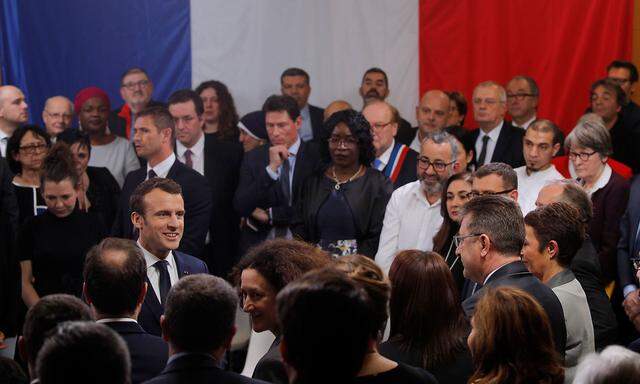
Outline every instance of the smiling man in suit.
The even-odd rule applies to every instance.
[[[147,292],[138,317],[139,324],[149,333],[157,336],[161,335],[160,318],[164,311],[164,307],[169,289],[181,278],[188,275],[199,273],[209,273],[206,264],[197,258],[177,251],[180,244],[185,226],[185,207],[180,186],[170,179],[152,178],[137,186],[130,199],[131,211],[131,221],[139,232],[138,245],[141,249],[146,263],[146,272],[149,288]]]

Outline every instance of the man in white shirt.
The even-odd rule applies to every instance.
[[[387,206],[377,254],[375,260],[387,274],[398,251],[406,249],[418,249],[426,251],[431,251],[433,247],[433,237],[438,232],[443,220],[441,213],[441,199],[443,184],[454,172],[454,167],[457,157],[457,151],[461,150],[452,136],[444,132],[440,132],[429,136],[423,141],[420,155],[417,165],[418,180],[408,184],[394,191]]]
[[[550,181],[563,179],[564,177],[559,173],[551,162],[553,158],[559,151],[562,139],[562,135],[558,127],[552,122],[548,120],[538,119],[527,127],[523,141],[523,154],[525,159],[526,165],[515,169],[518,180],[518,202],[522,211],[523,215],[525,215],[536,208],[535,204],[539,191]]]
[[[512,125],[526,130],[532,122],[536,120],[536,114],[539,98],[539,89],[534,79],[528,76],[522,76],[520,75],[515,77],[508,82],[506,87],[507,97],[507,105],[508,111],[512,118]]]
[[[433,133],[443,131],[447,125],[447,121],[450,113],[450,98],[446,93],[440,90],[430,90],[425,93],[416,109],[416,116],[418,123],[418,128],[416,134],[409,147],[419,153],[421,146],[420,144],[429,133]]]
[[[28,119],[28,106],[25,100],[25,97],[21,90],[14,86],[9,85],[5,86],[0,86],[0,153],[2,157],[6,157],[6,148],[8,140],[16,129],[22,124],[26,123]]]

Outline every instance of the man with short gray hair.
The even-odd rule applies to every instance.
[[[536,120],[536,114],[539,98],[539,89],[534,79],[528,76],[519,75],[514,77],[508,82],[506,87],[507,97],[507,105],[508,111],[513,120],[511,125],[526,130],[532,122]]]
[[[50,137],[53,143],[57,140],[58,135],[70,128],[72,121],[74,112],[72,103],[66,96],[54,96],[47,99],[42,113],[42,117],[46,130]]]

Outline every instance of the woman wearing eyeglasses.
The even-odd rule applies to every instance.
[[[17,129],[7,143],[7,158],[11,171],[16,175],[13,179],[13,183],[18,203],[19,213],[19,223],[21,224],[30,217],[38,215],[46,210],[46,205],[41,195],[38,191],[43,164],[44,159],[50,146],[50,140],[47,134],[40,128],[34,125],[28,125]]]
[[[305,182],[296,212],[293,228],[294,235],[318,245],[336,256],[342,256],[359,253],[373,258],[377,249],[386,206],[393,190],[392,184],[382,173],[369,167],[374,158],[374,150],[369,124],[362,114],[353,110],[335,112],[325,124],[323,134],[327,144],[323,149],[323,156],[328,164],[322,171],[312,176]]]
[[[570,171],[582,185],[590,197],[593,204],[593,216],[590,221],[588,231],[598,252],[602,271],[603,284],[606,288],[615,280],[617,273],[617,264],[616,260],[617,244],[620,236],[619,223],[626,207],[629,191],[629,183],[612,169],[607,163],[608,158],[612,153],[611,135],[604,125],[594,121],[581,121],[565,139],[565,148],[570,160]],[[612,290],[607,290],[610,296]]]

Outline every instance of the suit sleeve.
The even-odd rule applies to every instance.
[[[622,290],[626,286],[632,284],[636,285],[635,277],[634,277],[630,259],[630,254],[631,250],[629,249],[630,237],[635,235],[635,228],[631,228],[630,210],[634,209],[631,205],[634,201],[634,196],[631,197],[629,206],[620,220],[620,238],[617,247],[617,260],[618,274]]]
[[[393,194],[386,208],[383,224],[380,236],[379,245],[375,258],[376,262],[387,275],[397,249],[399,232],[400,214],[399,209],[398,194]]]
[[[387,204],[388,203],[393,191],[393,186],[387,178],[379,187],[376,195],[371,197],[374,199],[370,212],[371,216],[369,227],[358,245],[358,252],[362,254],[374,258],[378,247],[381,233]]]
[[[1,203],[2,213],[7,215],[8,224],[10,225],[10,229],[15,233],[18,229],[18,220],[19,212],[17,200],[12,183],[13,176],[5,160],[0,158],[0,176],[1,190],[0,194],[2,201]]]
[[[254,209],[260,206],[261,200],[270,186],[275,182],[267,173],[263,166],[252,167],[252,163],[258,160],[254,157],[245,157],[240,168],[239,184],[234,197],[234,207],[239,215],[245,217],[250,216]]]
[[[185,225],[183,237],[180,244],[179,250],[197,257],[202,257],[205,243],[206,235],[210,227],[210,223],[212,212],[212,193],[208,181],[202,176],[189,181],[189,191],[183,191],[185,198]]]
[[[604,208],[604,220],[599,252],[600,260],[604,260],[611,261],[607,263],[601,262],[604,280],[614,279],[617,271],[611,269],[616,260],[618,243],[620,239],[620,220],[624,213],[628,199],[629,191],[628,184],[624,183],[612,189],[611,193],[606,198],[608,206]]]

